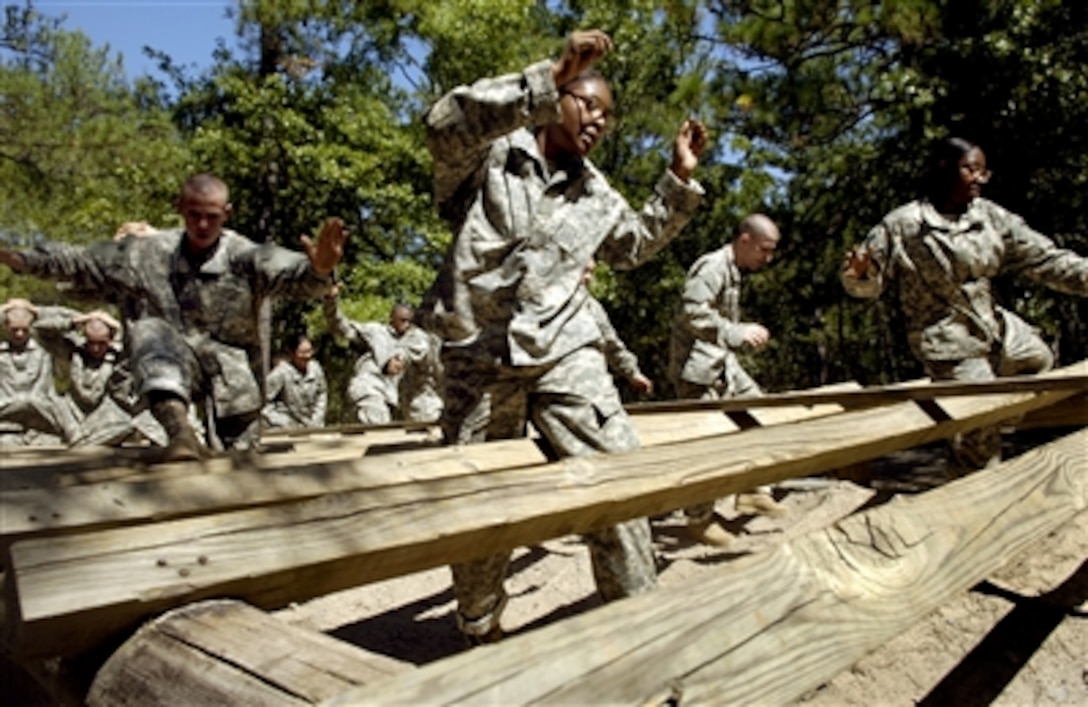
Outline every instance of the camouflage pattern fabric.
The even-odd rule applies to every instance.
[[[328,396],[326,376],[318,361],[309,360],[305,371],[301,371],[292,363],[285,361],[276,366],[269,374],[266,380],[266,403],[262,413],[262,421],[268,428],[319,428],[325,425]]]
[[[86,339],[72,323],[81,312],[63,307],[42,306],[33,327],[34,334],[57,362],[66,361],[69,382],[66,400],[76,427],[70,445],[118,445],[136,431],[158,445],[166,444],[166,432],[149,412],[143,412],[130,369],[119,342],[113,342],[101,359],[96,359],[86,350]]]
[[[917,200],[893,210],[867,236],[860,247],[870,249],[875,271],[864,279],[844,270],[841,277],[845,289],[855,297],[876,298],[891,284],[896,282],[908,327],[907,335],[913,352],[934,380],[990,380],[993,376],[1041,372],[1052,367],[1053,354],[1031,326],[996,303],[991,280],[1000,274],[1018,275],[1057,291],[1084,296],[1088,293],[1088,259],[1056,246],[1050,239],[1029,228],[1020,217],[983,198],[975,198],[960,217],[941,215],[928,200]],[[968,468],[978,468],[1000,458],[1000,439],[995,428],[967,434],[953,443],[954,461]]]
[[[451,223],[455,236],[435,283],[417,312],[417,322],[447,341],[442,358],[445,369],[443,431],[447,443],[465,443],[522,436],[530,418],[558,457],[621,450],[637,447],[637,437],[626,416],[598,345],[602,333],[592,313],[584,304],[588,294],[581,281],[590,257],[620,269],[638,266],[665,246],[691,218],[703,192],[696,182],[683,183],[667,171],[642,209],[636,212],[589,161],[575,157],[551,164],[540,152],[533,129],[559,120],[559,94],[551,75],[550,60],[529,66],[524,72],[482,80],[455,89],[433,105],[426,118],[428,145],[435,160],[435,197],[440,214]],[[641,519],[587,535],[599,590],[607,600],[647,590],[657,582],[647,520]],[[497,625],[506,597],[502,585],[510,555],[504,553],[452,568],[461,624],[464,632],[484,635]]]
[[[343,314],[335,298],[325,298],[323,308],[326,323],[333,335],[346,341],[354,352],[358,355],[347,391],[348,401],[353,407],[358,421],[363,424],[382,424],[391,422],[399,403],[398,384],[399,376],[387,375],[384,371],[390,360],[399,353],[393,329],[386,323],[353,321]]]
[[[671,331],[669,375],[677,389],[678,398],[702,398],[705,390],[712,389],[717,398],[757,394],[759,388],[739,363],[736,353],[744,344],[744,335],[747,324],[741,321],[740,305],[742,274],[736,263],[732,243],[703,255],[689,269],[681,299],[676,309]]]
[[[411,326],[398,340],[397,345],[405,358],[405,367],[399,382],[399,396],[401,413],[404,419],[420,422],[435,422],[440,418],[443,405],[440,392],[443,373],[440,355],[441,341],[438,337],[415,326]]]
[[[210,407],[211,423],[228,446],[245,446],[256,439],[257,418],[262,405],[261,362],[256,313],[265,297],[313,298],[322,296],[332,286],[332,278],[317,275],[305,255],[270,244],[259,245],[232,231],[224,230],[211,255],[200,261],[186,253],[183,230],[170,230],[143,237],[129,236],[120,241],[104,241],[85,247],[48,242],[22,253],[28,274],[71,283],[81,294],[118,303],[124,316],[128,348],[139,395],[163,391]]]
[[[629,380],[641,374],[637,356],[629,350],[616,331],[607,312],[601,303],[590,294],[586,299],[584,306],[588,308],[597,324],[600,334],[598,345],[606,359],[608,368]]]
[[[0,443],[11,446],[58,444],[69,440],[75,433],[74,421],[68,413],[67,406],[58,394],[54,384],[52,359],[47,351],[32,337],[21,350],[16,350],[8,340],[0,340]]]

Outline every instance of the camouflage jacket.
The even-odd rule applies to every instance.
[[[588,160],[573,159],[563,164],[551,164],[541,155],[533,129],[559,120],[559,94],[551,76],[549,60],[529,66],[524,72],[482,80],[453,90],[434,105],[426,116],[428,145],[435,159],[435,197],[439,212],[452,226],[455,236],[437,278],[419,310],[419,322],[451,344],[472,345],[489,364],[537,365],[555,361],[569,352],[595,342],[600,331],[582,302],[581,275],[591,256],[618,268],[635,267],[664,247],[690,219],[703,191],[694,180],[684,184],[669,171],[658,181],[655,192],[639,212],[633,209]]]
[[[210,257],[196,265],[183,254],[183,230],[177,229],[142,237],[130,236],[121,241],[104,241],[84,247],[60,243],[46,243],[22,254],[29,274],[72,283],[81,294],[118,303],[126,321],[157,317],[181,332],[200,365],[220,416],[228,416],[257,411],[262,408],[261,360],[256,318],[261,301],[266,297],[321,297],[333,281],[314,272],[304,254],[270,244],[260,245],[232,231],[225,230]]]
[[[629,380],[641,374],[637,356],[629,350],[617,333],[603,305],[594,297],[590,294],[585,299],[584,305],[590,312],[596,322],[600,332],[600,337],[598,344],[605,356],[608,366],[615,372]]]
[[[306,371],[300,371],[290,362],[282,362],[270,372],[266,381],[266,404],[261,416],[270,427],[306,427],[317,428],[325,425],[328,398],[326,377],[322,367],[316,360],[309,360]]]
[[[689,269],[681,299],[676,309],[671,332],[669,373],[671,380],[707,386],[730,377],[734,367],[741,367],[734,352],[743,345],[746,323],[741,321],[740,303],[742,274],[736,263],[732,243],[703,255]]]
[[[443,372],[440,357],[441,340],[436,336],[416,326],[411,326],[397,341],[397,346],[404,356],[405,366],[399,382],[399,393],[401,412],[406,419],[422,421],[437,420],[442,408],[442,403],[439,391]]]
[[[876,298],[893,280],[898,283],[900,300],[907,322],[909,340],[916,356],[923,360],[955,360],[986,355],[1001,338],[1000,309],[994,299],[992,279],[1001,274],[1019,275],[1061,292],[1088,296],[1088,259],[1058,247],[1048,238],[1031,229],[1020,217],[983,198],[974,199],[964,214],[958,218],[941,215],[928,200],[917,200],[893,210],[868,235],[861,246],[871,248],[876,273],[862,280],[843,270],[841,279],[846,290],[855,297]]]
[[[375,321],[361,322],[348,319],[339,308],[337,299],[326,297],[323,304],[323,310],[327,326],[333,335],[346,341],[357,356],[348,390],[348,398],[354,404],[363,398],[377,395],[383,398],[390,407],[395,407],[399,404],[398,387],[400,376],[390,376],[385,373],[386,366],[393,357],[403,353],[398,347],[396,334],[389,324]]]

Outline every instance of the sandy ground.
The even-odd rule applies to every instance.
[[[1088,511],[1021,557],[1013,558],[1002,570],[800,700],[804,705],[1088,705]],[[920,448],[885,459],[873,467],[873,478],[863,485],[841,480],[823,480],[778,494],[791,513],[783,520],[737,516],[729,499],[719,500],[716,511],[738,540],[726,550],[690,543],[677,514],[653,520],[661,587],[675,587],[701,580],[734,560],[824,526],[859,509],[886,501],[892,494],[920,492],[944,481],[943,456],[938,448]],[[365,649],[419,665],[465,650],[453,618],[454,605],[448,570],[441,568],[331,595],[281,611],[278,615],[287,621],[324,632]],[[598,607],[585,546],[574,536],[515,551],[507,586],[511,598],[502,622],[508,635],[522,633]],[[1020,442],[1020,450],[1037,441]]]

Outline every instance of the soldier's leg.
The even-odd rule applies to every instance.
[[[955,435],[950,441],[950,456],[948,470],[949,476],[953,478],[998,463],[1001,457],[1001,441],[999,428],[995,426],[988,426]],[[984,358],[972,358],[956,361],[936,361],[926,362],[927,373],[935,380],[982,381],[995,380],[995,375],[991,362]]]
[[[162,319],[149,318],[131,322],[128,332],[132,365],[137,391],[147,399],[150,412],[166,431],[170,442],[166,450],[166,458],[189,459],[206,456],[207,452],[189,422],[188,409],[194,384],[198,377],[199,366],[191,350],[178,330]]]
[[[1006,376],[1041,373],[1053,368],[1054,358],[1052,350],[1038,334],[1038,330],[1013,313],[1001,310],[1004,324],[1004,334],[997,371],[998,376]]]
[[[716,521],[714,512],[715,508],[715,501],[709,501],[684,508],[683,512],[686,522],[686,532],[695,541],[710,545],[721,547],[728,546],[735,539],[733,535],[723,528]],[[674,386],[678,399],[718,400],[722,398],[722,391],[726,388],[724,380],[719,385],[710,387],[683,381],[677,381]]]
[[[360,423],[369,425],[384,424],[392,421],[391,411],[385,397],[377,392],[373,394],[366,394],[354,400],[356,416]]]
[[[443,360],[452,372],[444,389],[444,408],[441,421],[446,444],[467,444],[523,436],[525,431],[526,395],[523,382],[516,380],[498,380],[498,371],[480,368],[477,360],[458,351]],[[494,642],[502,637],[501,615],[508,600],[504,585],[510,557],[509,551],[450,566],[457,605],[456,620],[459,629],[471,644]]]
[[[530,398],[530,407],[533,423],[560,457],[628,451],[639,448],[638,436],[625,411],[600,350],[586,347],[565,357],[540,377]],[[609,601],[649,591],[656,586],[656,566],[653,554],[649,521],[645,518],[638,518],[584,534],[590,550],[594,577],[602,599]]]

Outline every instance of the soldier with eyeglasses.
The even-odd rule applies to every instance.
[[[640,446],[599,347],[600,330],[584,300],[590,295],[581,283],[585,265],[593,258],[617,268],[634,268],[662,249],[691,218],[704,191],[691,177],[707,139],[704,126],[696,120],[685,120],[674,140],[672,162],[641,209],[633,209],[586,157],[612,126],[613,97],[606,79],[591,68],[614,46],[605,32],[592,30],[572,32],[558,61],[541,61],[520,72],[458,87],[435,103],[426,116],[428,144],[435,161],[435,195],[438,211],[451,225],[455,236],[439,274],[418,313],[421,324],[443,337],[444,409],[441,424],[446,443],[457,444],[524,436],[530,419],[559,457],[630,450]],[[637,519],[586,534],[599,593],[608,601],[654,588],[656,577],[648,520]],[[507,597],[503,585],[511,554],[505,552],[452,566],[459,627],[470,643],[492,642],[502,636],[499,621]]]
[[[856,297],[877,298],[888,285],[897,284],[913,353],[933,380],[991,380],[996,377],[1047,371],[1053,364],[1053,352],[1030,324],[995,302],[993,279],[1002,274],[1016,275],[1058,291],[1081,296],[1088,295],[1088,259],[1055,245],[1052,240],[1030,228],[1023,219],[980,195],[991,176],[983,149],[961,138],[949,138],[937,146],[924,196],[892,211],[845,258],[840,279],[848,293]],[[959,435],[951,443],[950,475],[954,476],[1000,462],[1000,429],[993,427]]]

